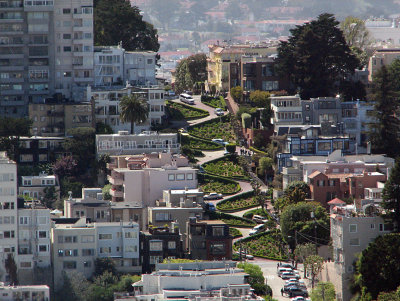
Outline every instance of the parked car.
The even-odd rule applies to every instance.
[[[217,193],[213,192],[215,193],[209,193],[211,194],[204,195],[203,199],[206,200],[216,200],[221,199],[223,198],[222,194]]]
[[[288,289],[288,294],[290,298],[299,296],[304,297],[308,297],[308,295],[307,291],[305,291],[299,288],[293,287]]]
[[[295,278],[299,279],[300,277],[300,276],[292,271],[293,272],[283,272],[280,277],[284,280],[290,279],[291,278]]]
[[[267,221],[268,223],[268,219],[265,217],[258,215],[254,215],[252,219],[257,223],[262,224],[266,223]]]
[[[215,110],[215,114],[218,116],[223,116],[224,115],[224,111],[220,108],[216,108]]]
[[[279,267],[283,268],[287,268],[294,269],[293,265],[289,264],[291,263],[280,262],[279,264],[278,262],[278,269]]]
[[[182,128],[181,127],[178,131],[178,132],[183,133],[188,133],[188,131],[186,129]]]
[[[278,276],[280,277],[282,273],[287,272],[293,272],[293,269],[288,267],[279,267],[277,271]]]
[[[253,235],[260,233],[265,229],[265,225],[264,224],[260,224],[256,226],[251,230],[250,230],[249,234],[250,236]]]
[[[289,300],[293,301],[305,301],[309,300],[301,296],[296,296],[298,297],[294,297]]]
[[[254,256],[249,254],[246,254],[246,253],[242,251],[242,258],[244,257],[249,260],[254,260]],[[238,251],[234,253],[238,255],[240,256],[240,252]]]
[[[226,145],[230,143],[224,141],[223,139],[217,138],[216,139],[212,139],[212,142],[225,146]]]
[[[216,211],[216,208],[214,204],[213,203],[205,202],[204,201],[203,207],[204,209],[209,211],[214,212]]]

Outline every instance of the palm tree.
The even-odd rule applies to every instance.
[[[120,118],[122,122],[131,122],[131,134],[133,134],[134,124],[137,123],[143,123],[148,118],[149,112],[148,106],[145,100],[141,99],[136,94],[130,94],[132,95],[122,97],[120,103],[120,107],[121,111],[120,114]]]

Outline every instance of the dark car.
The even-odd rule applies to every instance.
[[[287,292],[290,298],[299,296],[308,297],[308,295],[307,291],[305,291],[297,287],[293,286],[288,288]]]

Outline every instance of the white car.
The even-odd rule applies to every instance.
[[[220,108],[216,108],[215,110],[215,114],[218,116],[223,116],[224,115],[224,111]]]
[[[207,195],[204,195],[203,199],[206,200],[214,200],[221,199],[223,198],[222,194],[215,193],[211,193]]]
[[[226,145],[230,143],[224,141],[223,139],[217,138],[216,139],[212,139],[211,141],[218,144],[225,146]]]
[[[256,226],[251,230],[250,230],[249,234],[250,236],[253,235],[260,233],[265,229],[265,225],[264,224],[260,224]]]

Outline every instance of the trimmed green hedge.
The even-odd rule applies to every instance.
[[[233,179],[238,180],[250,180],[246,173],[243,169],[238,163],[238,159],[236,155],[230,155],[224,157],[215,159],[203,164],[203,167],[206,172],[213,175],[225,178]]]
[[[268,153],[257,149],[251,146],[250,145],[249,149],[254,152],[260,154],[267,156],[269,156],[269,155]]]
[[[166,101],[166,105],[167,111],[172,120],[191,120],[204,118],[208,116],[209,116],[209,112],[192,106],[181,103]]]
[[[279,247],[284,245],[281,234],[271,231],[267,231],[251,236],[242,239],[234,243],[234,249],[238,251],[240,244],[242,247],[246,247],[249,253],[254,256],[265,258],[273,260],[287,260],[287,255],[283,252],[285,251]]]
[[[225,100],[223,96],[215,97],[204,95],[202,95],[201,98],[201,102],[213,108],[221,108],[222,110],[226,110],[227,108]]]
[[[210,140],[217,138],[223,139],[228,142],[232,141],[236,141],[236,137],[233,130],[232,126],[230,122],[230,114],[215,118],[214,118],[192,126],[188,127],[188,131],[190,135],[198,138]]]
[[[269,218],[268,212],[267,214],[262,208],[258,208],[256,209],[255,209],[248,211],[244,213],[243,217],[247,218],[252,219],[254,215],[258,215],[263,216]]]
[[[222,145],[215,143],[209,140],[197,138],[198,137],[194,137],[187,135],[181,135],[181,140],[182,146],[184,145],[188,145],[191,149],[202,150],[212,151],[215,150],[220,150],[224,147]]]
[[[206,175],[198,174],[199,184],[204,193],[208,193],[215,192],[220,193],[225,195],[229,195],[238,193],[241,189],[241,188],[238,182],[226,178],[210,175]]]
[[[253,198],[254,194],[254,191],[250,191],[225,199],[217,204],[217,209],[221,211],[228,212],[234,212],[244,210],[250,208],[252,208],[259,205],[258,201],[252,205],[242,206],[239,205],[244,201],[250,198]]]
[[[234,239],[237,238],[242,237],[243,235],[240,230],[239,230],[235,228],[230,227],[229,229],[229,233]]]
[[[245,228],[252,228],[257,225],[254,221],[240,217],[220,212],[210,212],[209,216],[211,220],[221,220],[225,222],[227,224],[232,227]]]

